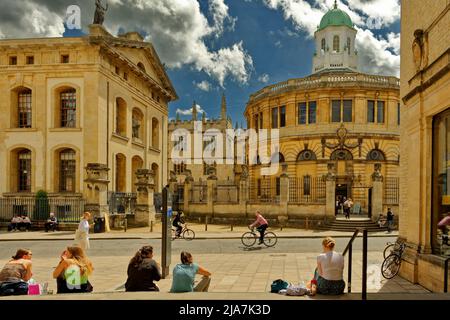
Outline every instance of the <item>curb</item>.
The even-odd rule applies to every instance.
[[[118,237],[96,238],[90,238],[89,241],[104,240],[137,240],[142,239],[161,240],[161,237],[154,237],[126,236],[124,237]],[[0,241],[7,241],[11,242],[18,241],[63,241],[74,240],[73,236],[69,238],[65,237],[66,238],[57,238],[45,239],[33,238],[11,239],[0,239]],[[308,236],[277,236],[278,239],[312,239],[323,238],[325,235],[314,235]],[[209,237],[203,236],[199,236],[193,240],[205,240],[209,239],[216,240],[241,239],[241,236],[237,236],[219,237],[215,236]],[[391,235],[387,234],[385,235],[369,235],[369,238],[385,238],[398,237],[398,235]],[[334,238],[351,238],[353,235],[330,235]],[[358,234],[357,238],[361,238],[363,236]]]

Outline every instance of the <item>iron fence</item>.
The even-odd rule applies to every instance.
[[[314,177],[308,175],[301,177],[293,177],[289,178],[289,203],[298,203],[302,204],[309,203],[319,203],[324,204],[326,201],[326,184],[325,180],[321,177]]]
[[[50,212],[54,212],[59,222],[75,223],[80,221],[85,207],[85,200],[81,198],[56,198],[38,199],[31,197],[11,197],[6,198],[0,198],[0,222],[10,222],[13,216],[18,215],[27,215],[32,222],[39,222],[46,221],[49,217]]]
[[[110,214],[135,214],[135,210],[137,198],[137,194],[135,193],[111,192],[109,192],[108,196],[108,200],[109,210]]]
[[[251,180],[250,182],[249,195],[249,201],[252,203],[280,203],[280,178],[278,177],[271,178],[263,177],[263,178]]]
[[[394,205],[398,205],[399,201],[399,178],[397,177],[387,177],[389,178],[384,178],[384,204]]]

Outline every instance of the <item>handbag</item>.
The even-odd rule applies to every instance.
[[[288,282],[281,279],[276,279],[278,280],[274,280],[271,285],[271,293],[277,293],[281,290],[286,289],[288,288],[289,284]]]

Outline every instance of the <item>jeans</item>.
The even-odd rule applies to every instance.
[[[392,220],[388,220],[387,223],[387,228],[390,233],[393,223],[393,221]]]
[[[194,287],[194,292],[206,292],[208,291],[211,280],[212,279],[208,276],[203,276],[201,281]]]
[[[263,224],[256,228],[256,230],[258,230],[260,234],[260,242],[263,242],[265,231],[266,230],[268,226],[267,224]]]

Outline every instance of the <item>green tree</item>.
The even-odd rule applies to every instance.
[[[38,221],[42,221],[48,219],[50,211],[50,207],[48,197],[46,192],[42,190],[39,190],[36,194],[35,200],[34,219],[34,220]]]

